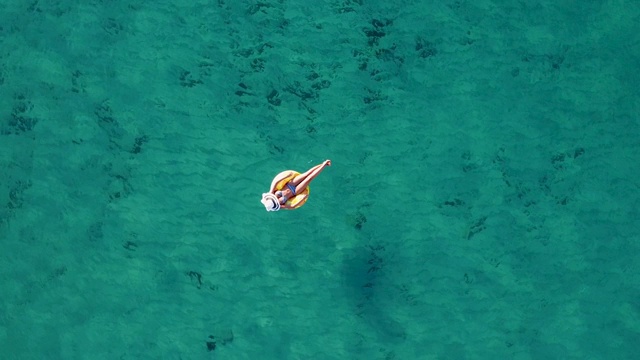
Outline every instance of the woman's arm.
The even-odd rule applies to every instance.
[[[301,203],[299,202],[304,202],[308,195],[306,194],[300,194],[295,197],[297,201],[297,204]],[[281,204],[281,208],[287,209],[288,210],[295,209],[295,207],[289,206],[289,205],[285,203],[286,204]]]
[[[271,193],[275,193],[275,188],[278,183],[287,177],[291,176],[292,171],[290,170],[288,171],[284,171],[278,174],[273,180],[271,184],[269,192]]]

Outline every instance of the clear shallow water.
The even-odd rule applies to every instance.
[[[562,2],[527,5],[504,2],[404,2],[326,1],[309,5],[305,2],[16,2],[0,4],[0,167],[0,222],[1,255],[0,350],[6,359],[629,359],[639,352],[638,174],[640,6],[632,0],[606,4]],[[258,201],[276,173],[289,168],[301,171],[328,158],[334,163],[313,182],[308,204],[293,212],[266,213]]]

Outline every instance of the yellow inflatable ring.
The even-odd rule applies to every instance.
[[[284,187],[300,173],[292,170],[287,170],[278,174],[274,179],[271,184],[271,188],[281,191]],[[291,198],[287,200],[286,204],[289,208],[282,208],[289,210],[296,209],[300,207],[305,204],[308,198],[310,190],[308,185],[303,191],[297,194]]]

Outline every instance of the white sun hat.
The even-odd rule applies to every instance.
[[[274,194],[270,193],[264,193],[263,192],[261,201],[267,211],[276,211],[280,210],[281,205],[278,199]]]

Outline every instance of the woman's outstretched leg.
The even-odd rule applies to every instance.
[[[296,193],[300,193],[306,189],[306,188],[313,179],[318,176],[323,169],[327,166],[331,165],[331,160],[327,160],[321,164],[315,166],[306,172],[295,177],[291,182],[292,185],[296,186]]]
[[[294,177],[293,181],[292,179],[291,182],[291,183],[295,185],[299,184],[303,180],[309,176],[316,170],[322,166],[322,164],[321,164],[313,167],[307,171]]]

